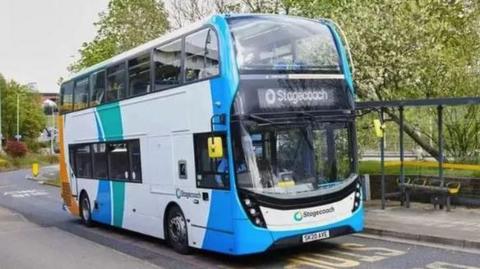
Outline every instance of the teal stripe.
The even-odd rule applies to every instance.
[[[118,227],[122,227],[123,221],[124,206],[125,196],[125,183],[123,182],[116,181],[112,181],[113,201],[113,225]]]
[[[99,141],[104,141],[123,140],[123,132],[122,115],[119,102],[114,102],[97,107],[98,119],[96,117]],[[112,203],[110,208],[112,216],[112,225],[118,227],[122,227],[123,224],[125,195],[125,182],[111,181]]]
[[[106,104],[101,106],[97,108],[97,112],[99,116],[103,131],[104,139],[108,141],[109,140],[123,140],[123,134],[122,117],[119,102],[113,102],[115,103]]]

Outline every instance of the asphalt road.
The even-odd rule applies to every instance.
[[[63,210],[58,188],[46,185],[42,185],[24,178],[30,172],[26,170],[0,173],[0,206],[18,212],[30,221],[45,227],[54,227],[81,237],[110,248],[165,268],[310,268],[333,269],[339,268],[424,269],[480,269],[480,251],[468,251],[402,241],[362,236],[346,236],[299,247],[269,252],[261,255],[255,255],[244,257],[234,257],[202,251],[196,251],[191,255],[186,256],[175,253],[161,240],[136,233],[101,225],[90,228],[83,227],[79,220],[71,216]],[[58,255],[68,250],[58,249]],[[9,243],[0,241],[0,246]],[[0,269],[2,259],[0,256]]]

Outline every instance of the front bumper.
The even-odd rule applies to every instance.
[[[267,229],[258,227],[253,225],[249,219],[235,220],[236,229],[234,249],[232,255],[245,255],[263,252],[273,249],[281,248],[303,244],[302,241],[302,235],[321,231],[330,230],[330,238],[334,237],[363,231],[364,225],[364,213],[363,204],[349,217],[333,224],[322,226],[318,226],[313,228],[297,230],[279,231],[270,231]]]

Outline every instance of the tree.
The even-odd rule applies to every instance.
[[[92,41],[84,43],[79,51],[80,55],[79,59],[69,67],[69,70],[74,72],[93,65],[148,41],[158,37],[169,29],[169,24],[163,2],[159,0],[110,0],[107,13],[100,13],[100,20],[94,24],[98,28],[96,37]]]
[[[312,18],[325,17],[334,19],[341,25],[350,42],[354,62],[357,69],[355,80],[359,97],[364,100],[387,100],[429,98],[445,96],[478,96],[480,92],[478,74],[480,59],[479,27],[480,9],[477,2],[468,0],[460,1],[447,1],[425,0],[416,1],[386,0],[365,1],[361,0],[344,1],[308,0],[292,0],[291,13]],[[406,123],[404,132],[434,157],[438,158],[438,151],[423,137],[434,137],[429,128],[419,128],[425,136],[421,137],[412,125]],[[453,123],[459,119],[446,117],[446,132],[450,132],[449,128],[458,128],[458,125],[448,124],[450,119]],[[417,117],[406,120],[422,127],[422,117]],[[399,119],[393,110],[386,111],[392,120],[398,123]],[[447,140],[446,150],[458,157],[467,152],[454,153]]]
[[[222,14],[231,13],[238,13],[242,12],[247,13],[263,13],[288,14],[292,5],[293,0],[168,0],[169,12],[169,16],[175,27],[178,28],[202,19],[211,14],[218,13]]]
[[[241,12],[243,7],[239,1],[231,0],[167,0],[167,2],[169,17],[173,24],[174,28],[179,28],[191,23],[198,21],[206,17],[211,14],[218,13],[222,13]]]
[[[1,104],[2,124],[2,132],[5,139],[13,139],[16,134],[17,112],[17,94],[19,94],[20,105],[19,116],[19,132],[22,136],[22,140],[29,141],[35,141],[45,126],[45,119],[41,105],[41,98],[38,92],[30,90],[27,86],[18,84],[18,83],[12,80],[5,82],[0,75]]]

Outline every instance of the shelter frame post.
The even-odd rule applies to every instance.
[[[405,180],[404,159],[404,108],[403,106],[399,106],[399,116],[400,120],[399,133],[400,153],[400,196],[401,206],[405,206],[405,185],[404,187]]]
[[[385,149],[385,139],[384,137],[385,135],[384,132],[380,140],[380,144],[381,162],[381,206],[382,210],[384,210],[386,206],[386,201],[385,196],[386,192],[385,181],[385,165],[384,161],[385,157],[384,151]],[[382,106],[380,109],[380,121],[383,127],[384,121],[384,109]]]
[[[441,182],[441,187],[445,186],[443,169],[444,155],[443,150],[444,152],[444,147],[443,126],[443,106],[439,105],[437,108],[438,120],[438,130],[439,150],[439,178]]]

